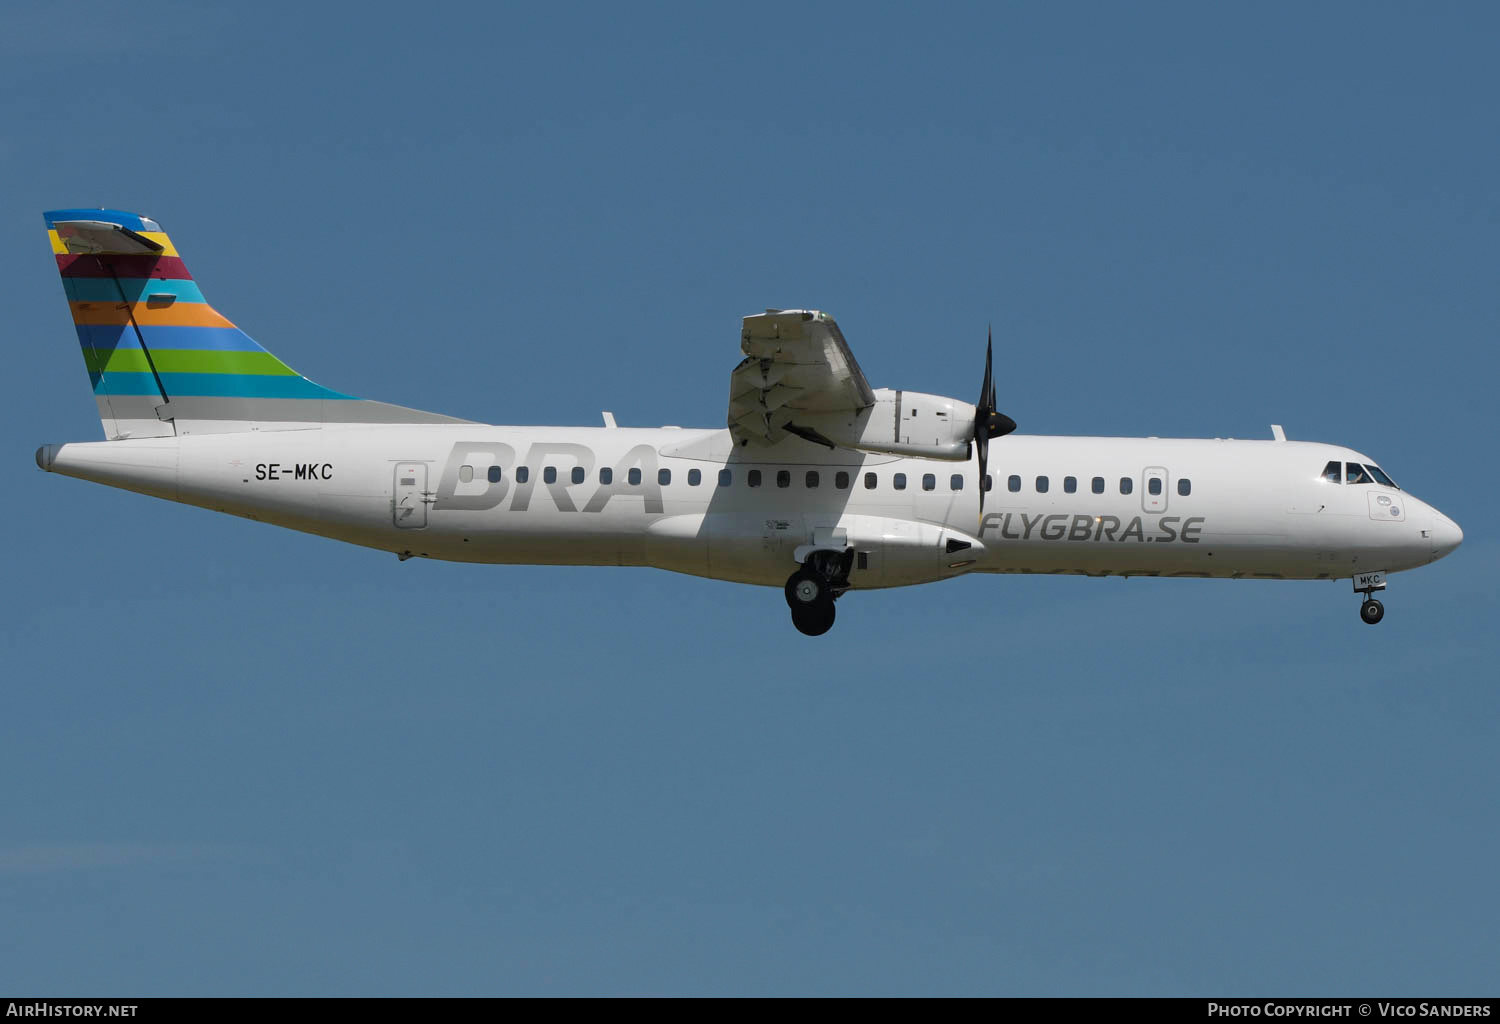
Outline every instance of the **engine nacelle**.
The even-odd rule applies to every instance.
[[[969,458],[976,410],[972,404],[946,397],[909,391],[874,390],[877,403],[857,414],[822,414],[797,416],[795,426],[807,429],[838,446],[867,452],[963,462]]]

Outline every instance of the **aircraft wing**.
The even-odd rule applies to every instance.
[[[821,312],[804,310],[769,310],[744,318],[740,346],[746,357],[732,372],[727,425],[736,444],[772,445],[790,434],[829,444],[796,422],[800,414],[857,413],[875,404],[876,399],[833,317]]]

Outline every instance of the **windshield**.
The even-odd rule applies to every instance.
[[[1400,490],[1399,486],[1382,469],[1375,465],[1350,462],[1342,464],[1336,460],[1326,463],[1320,479],[1333,484],[1345,483],[1350,485],[1365,484],[1379,484]]]

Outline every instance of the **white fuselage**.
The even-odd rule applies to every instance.
[[[37,453],[44,469],[400,554],[484,563],[640,565],[741,582],[780,586],[812,547],[855,549],[851,589],[908,585],[977,572],[1322,579],[1418,567],[1452,550],[1462,533],[1441,513],[1394,487],[1327,483],[1319,475],[1327,462],[1372,462],[1350,449],[1309,442],[1014,436],[993,441],[982,521],[976,464],[834,451],[796,439],[752,452],[732,447],[728,430],[507,427],[440,425],[360,426],[182,436],[47,446]]]

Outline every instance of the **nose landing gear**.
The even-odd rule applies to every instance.
[[[1360,608],[1360,617],[1366,623],[1372,625],[1379,623],[1384,617],[1384,605],[1372,595],[1386,588],[1385,571],[1372,572],[1357,574],[1353,577],[1353,585],[1356,593],[1363,594],[1365,598]]]
[[[784,589],[794,626],[805,635],[816,636],[824,634],[833,626],[836,616],[834,600],[848,588],[848,573],[852,564],[853,549],[846,551],[814,551],[800,568],[789,577]]]

